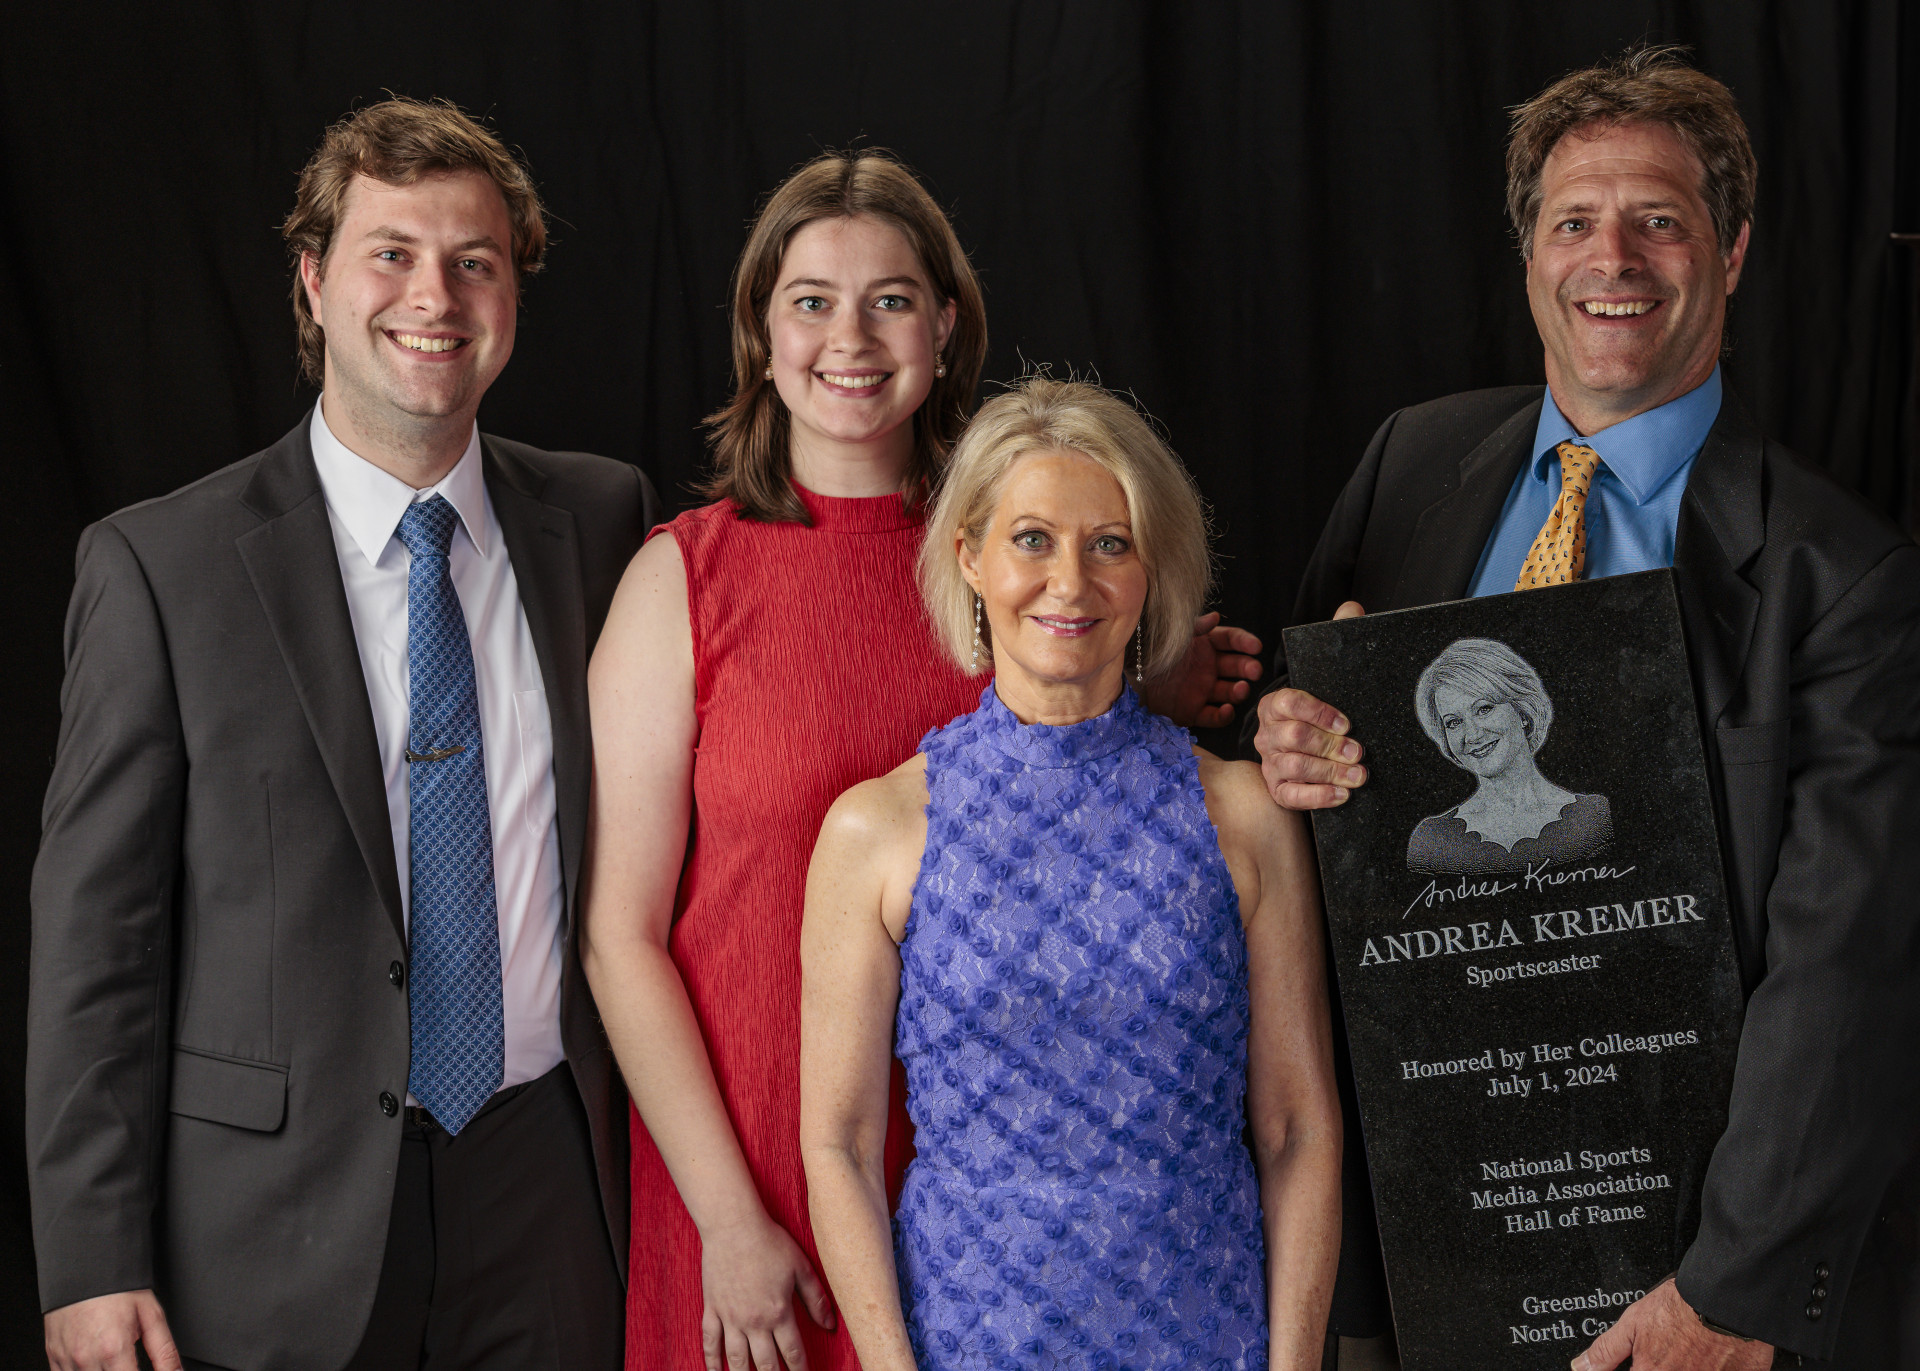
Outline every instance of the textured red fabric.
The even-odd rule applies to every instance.
[[[729,1113],[765,1205],[817,1264],[798,1142],[799,939],[807,865],[825,812],[842,791],[906,761],[925,732],[975,707],[983,683],[948,662],[933,640],[912,575],[924,524],[898,495],[857,500],[802,493],[813,526],[743,520],[729,501],[690,511],[669,524],[687,568],[699,731],[694,780],[695,819],[669,946],[687,986]],[[699,1371],[701,1300],[699,1237],[654,1144],[636,1115],[633,1121],[633,1215],[626,1365],[632,1371]],[[813,1371],[858,1368],[844,1325],[827,1335],[802,1310],[799,1319]],[[895,1194],[912,1149],[898,1064],[888,1142],[889,1192]]]

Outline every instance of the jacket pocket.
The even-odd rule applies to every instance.
[[[174,1048],[169,1103],[171,1113],[268,1133],[281,1127],[285,1113],[287,1071],[285,1067],[205,1054],[192,1049]]]

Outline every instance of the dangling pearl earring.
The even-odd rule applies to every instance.
[[[981,653],[983,648],[982,623],[983,601],[976,592],[975,599],[974,630],[971,668],[976,674],[979,670]]]
[[[772,380],[774,375],[773,368],[770,361],[765,368],[763,375],[764,379],[768,380]]]
[[[936,378],[944,378],[947,373],[947,370],[941,355],[936,352],[935,363],[935,372]]]
[[[1137,623],[1136,636],[1136,658],[1135,681],[1138,686],[1144,683],[1144,617]]]

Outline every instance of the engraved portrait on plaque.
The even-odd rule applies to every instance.
[[[1445,812],[1423,818],[1408,841],[1407,868],[1435,875],[1524,871],[1533,861],[1575,862],[1601,853],[1612,841],[1611,811],[1606,795],[1570,793],[1543,776],[1534,760],[1551,732],[1553,705],[1536,671],[1506,644],[1486,638],[1462,638],[1449,645],[1423,670],[1414,692],[1414,709],[1424,731],[1448,760],[1477,779],[1473,795]]]
[[[1313,815],[1339,1003],[1348,1044],[1402,1364],[1406,1371],[1506,1368],[1557,1371],[1677,1265],[1697,1230],[1704,1168],[1723,1129],[1743,1011],[1717,835],[1672,574],[1663,570],[1292,628],[1284,640],[1290,682],[1343,710],[1365,748],[1370,778],[1343,806]]]

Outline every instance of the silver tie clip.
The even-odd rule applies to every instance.
[[[465,745],[454,745],[449,747],[429,750],[424,752],[417,752],[410,748],[405,749],[405,757],[408,763],[438,761],[465,751]]]

